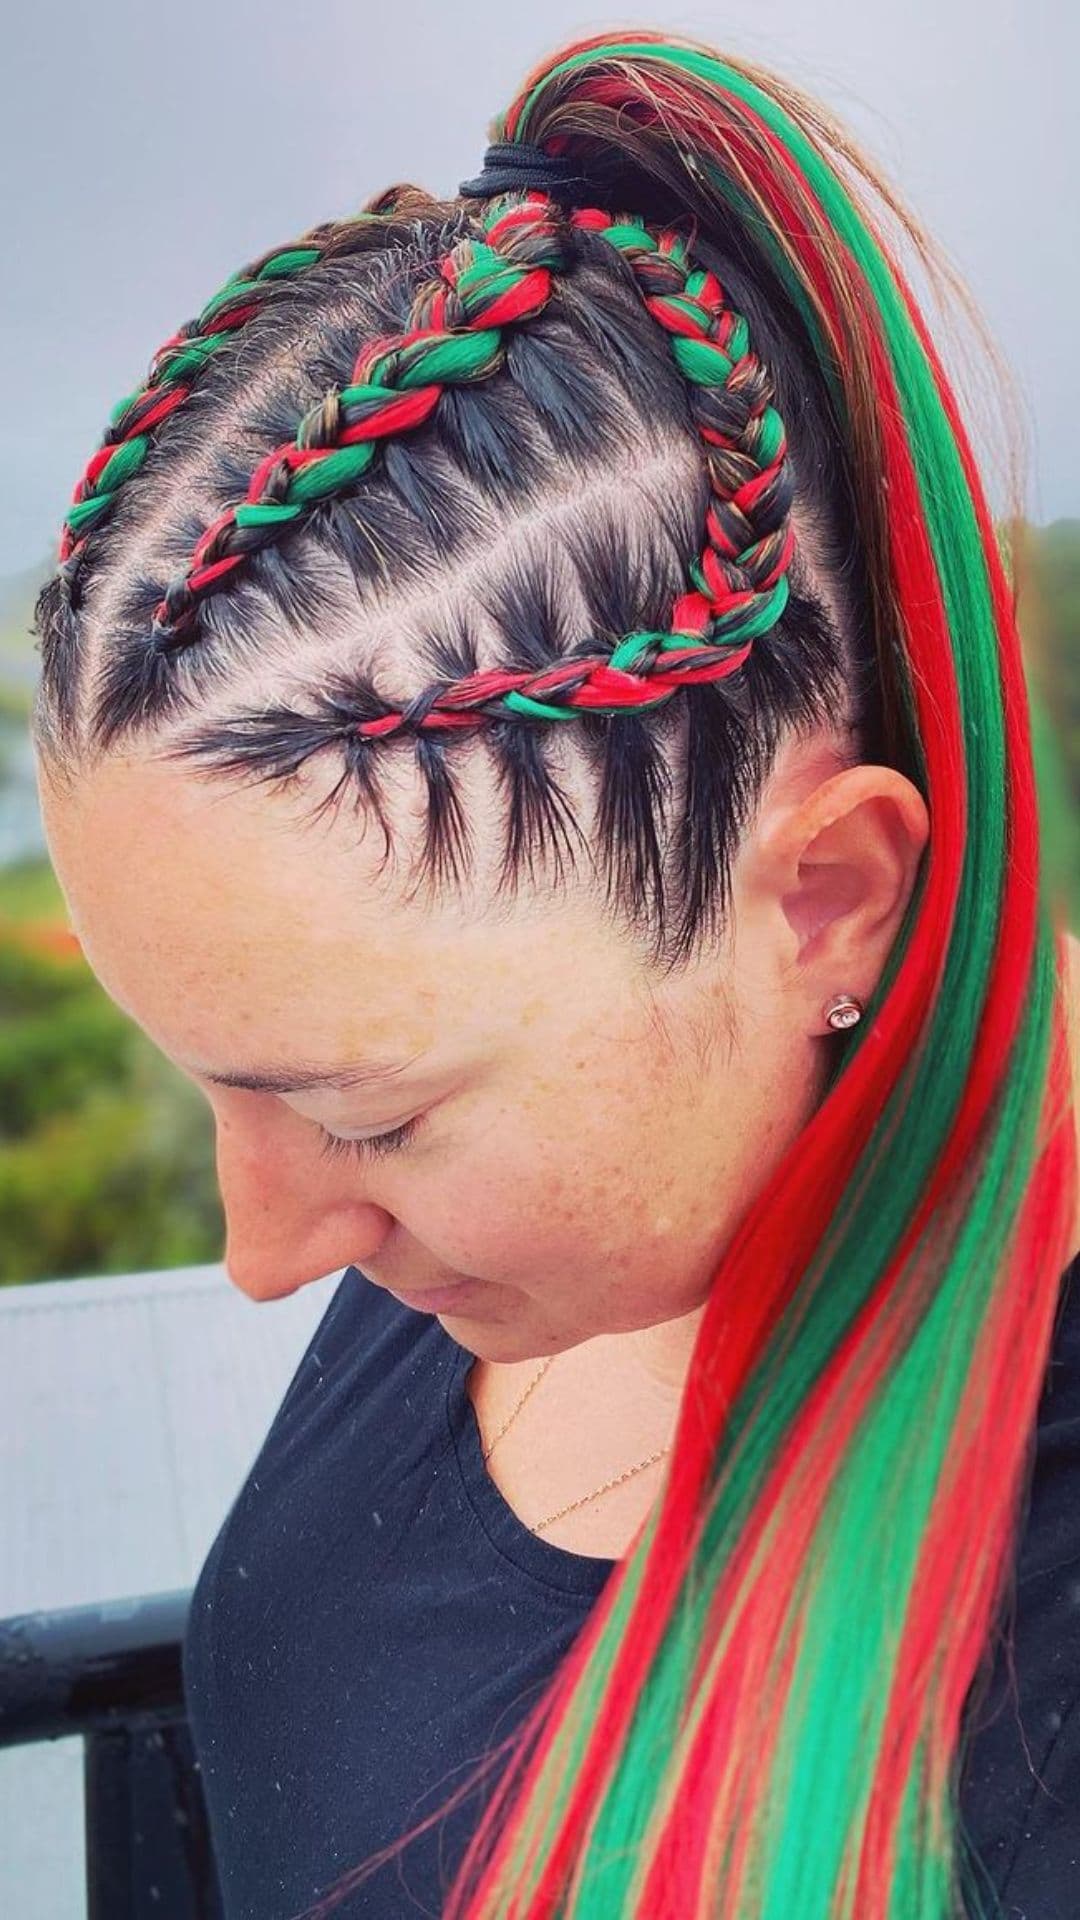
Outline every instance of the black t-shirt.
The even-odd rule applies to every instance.
[[[292,1920],[350,1868],[442,1805],[477,1760],[526,1716],[617,1563],[570,1552],[530,1532],[488,1474],[465,1378],[472,1358],[433,1317],[407,1309],[353,1268],[347,1268],[203,1566],[194,1592],[184,1647],[185,1692],[196,1754],[200,1762],[227,1920]],[[1080,1259],[1066,1273],[1040,1410],[1032,1491],[1016,1569],[1014,1692],[1000,1628],[961,1789],[961,1814],[1009,1920],[1078,1920],[1080,1904]],[[490,1789],[479,1788],[333,1910],[345,1920],[402,1920],[410,1914],[437,1916]]]

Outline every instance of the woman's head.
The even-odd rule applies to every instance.
[[[870,998],[913,882],[925,809],[911,785],[889,768],[843,766],[837,745],[790,741],[735,855],[729,937],[665,978],[598,906],[593,885],[496,899],[486,877],[461,898],[410,899],[382,867],[379,835],[357,833],[350,815],[309,820],[310,792],[230,791],[139,754],[111,753],[70,792],[43,790],[53,852],[90,960],[112,995],[204,1089],[216,1115],[218,1172],[228,1228],[226,1263],[235,1283],[257,1298],[271,1297],[353,1260],[376,1282],[406,1294],[472,1275],[469,1291],[440,1317],[458,1339],[488,1358],[511,1360],[686,1314],[702,1304],[731,1228],[818,1101],[833,1048],[823,1008],[837,986]],[[289,1092],[223,1087],[213,1076],[277,1074],[286,1086],[300,1081],[310,1072],[391,1067],[381,1082]],[[464,804],[482,859],[497,841],[498,797],[490,768],[476,764]],[[408,1122],[416,1131],[388,1154],[333,1149],[319,1133],[386,1135]],[[591,831],[590,796],[583,780],[570,783],[575,816]],[[391,811],[407,832],[417,795],[404,792]]]
[[[786,83],[692,42],[637,31],[580,42],[540,66],[493,131],[597,184],[592,216],[512,214],[507,263],[488,256],[484,211],[399,188],[255,265],[158,356],[149,388],[123,407],[70,512],[62,574],[40,601],[44,672],[36,728],[50,842],[89,956],[116,997],[189,1072],[401,1066],[396,1084],[330,1093],[249,1092],[212,1083],[234,1280],[271,1293],[352,1260],[391,1288],[476,1277],[448,1327],[477,1352],[512,1360],[605,1332],[697,1315],[689,1375],[665,1489],[526,1730],[448,1906],[446,1920],[681,1913],[787,1913],[943,1920],[956,1909],[951,1789],[960,1715],[1002,1584],[1076,1195],[1063,1028],[1014,599],[955,400],[885,233],[891,212],[935,274],[933,247],[842,130]],[[313,1124],[369,1134],[420,1115],[414,1147],[361,1164],[320,1161]],[[829,1033],[824,1007],[840,991],[867,1001],[848,1038]],[[672,688],[696,649],[713,677]],[[454,726],[479,703],[491,712],[475,738]]]
[[[349,1261],[406,1294],[467,1275],[475,1283],[449,1320],[474,1349],[505,1359],[684,1314],[701,1305],[733,1224],[819,1098],[835,1047],[822,1008],[838,988],[870,999],[909,898],[928,823],[920,794],[896,769],[865,763],[875,716],[864,612],[841,562],[852,513],[838,432],[804,346],[785,335],[746,276],[740,306],[715,251],[662,257],[646,227],[627,249],[555,212],[515,202],[517,248],[497,250],[490,209],[426,204],[339,232],[207,358],[194,392],[159,428],[141,470],[116,490],[91,485],[74,566],[43,602],[47,665],[37,719],[52,850],[88,955],[111,994],[206,1090],[216,1114],[229,1272],[256,1297],[276,1295]],[[735,550],[713,579],[737,599],[728,627],[787,597],[735,672],[642,711],[553,720],[508,713],[481,729],[361,741],[346,726],[380,703],[404,709],[438,679],[498,667],[523,673],[611,652],[623,635],[666,631],[698,550]],[[486,374],[444,384],[437,406],[358,446],[371,463],[285,525],[228,528],[241,564],[196,598],[188,550],[306,415],[350,458],[341,394],[365,351],[427,324],[447,259],[491,289],[462,339],[483,345]],[[686,378],[645,298],[701,296],[707,259],[733,372],[714,392]],[[220,1087],[223,1074],[299,1082],[304,1059],[324,1072],[419,1054],[425,1063],[378,1087],[288,1092]],[[495,332],[489,314],[547,258],[557,260],[541,306]],[[390,1154],[327,1156],[319,1131],[390,1134],[408,1121],[413,1133]],[[168,591],[189,618],[163,654],[154,650],[155,611]],[[740,325],[753,305],[777,370]],[[398,359],[392,369],[405,400],[426,388]]]

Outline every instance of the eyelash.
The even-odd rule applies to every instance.
[[[417,1118],[381,1135],[365,1139],[348,1139],[333,1135],[319,1125],[318,1130],[323,1143],[320,1149],[320,1157],[327,1160],[354,1158],[366,1163],[384,1158],[403,1150],[412,1142],[422,1123]]]

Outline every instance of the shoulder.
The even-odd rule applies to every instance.
[[[961,1758],[960,1807],[964,1831],[1007,1912],[1052,1920],[1074,1920],[1077,1853],[1080,1835],[1080,1269],[1065,1276],[1029,1459],[1012,1570],[965,1711],[965,1737]]]
[[[1077,1135],[1078,1155],[1080,1155],[1080,938],[1070,931],[1066,937],[1067,972],[1066,983],[1067,1016],[1072,1066],[1074,1113]],[[1080,1257],[1080,1212],[1074,1226],[1069,1259]]]

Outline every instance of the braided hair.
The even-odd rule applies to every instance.
[[[1062,993],[1063,957],[1043,879],[1030,727],[1013,594],[954,394],[890,243],[890,215],[947,282],[930,242],[843,130],[785,81],[691,40],[637,29],[576,42],[541,63],[494,126],[486,197],[438,201],[404,184],[244,270],[155,356],[146,385],[121,405],[75,492],[57,571],[38,602],[43,671],[34,718],[43,760],[68,777],[125,742],[224,777],[286,783],[322,752],[384,825],[379,769],[394,750],[411,750],[429,791],[421,872],[442,885],[461,880],[467,825],[455,787],[455,755],[482,740],[506,785],[505,879],[580,834],[553,756],[572,749],[598,777],[594,857],[620,914],[666,967],[717,935],[730,859],[786,731],[839,725],[855,755],[888,760],[926,795],[932,842],[895,950],[864,1020],[842,1039],[822,1105],[750,1206],[722,1257],[696,1341],[666,1483],[544,1696],[495,1761],[507,1763],[443,1909],[448,1920],[665,1920],[670,1917],[933,1920],[986,1912],[956,1804],[964,1720],[1008,1575],[1077,1190]],[[242,705],[253,669],[281,680],[278,701]],[[378,1859],[347,1874],[320,1912],[363,1881]],[[459,588],[456,610],[432,614],[444,576]]]
[[[245,779],[290,782],[315,755],[335,754],[342,776],[316,814],[358,792],[391,841],[378,748],[411,742],[429,797],[418,879],[442,886],[464,878],[467,842],[455,791],[454,750],[482,731],[510,793],[500,885],[511,885],[538,850],[563,874],[582,835],[556,780],[550,722],[571,720],[596,779],[601,852],[616,913],[660,966],[682,965],[716,929],[729,897],[731,856],[785,732],[846,714],[860,743],[871,739],[877,682],[846,580],[836,588],[839,622],[797,548],[791,507],[800,487],[822,551],[843,554],[851,510],[827,403],[809,358],[785,349],[758,287],[686,223],[596,207],[563,208],[540,190],[508,191],[463,207],[400,188],[244,268],[153,356],[144,387],[122,401],[77,486],[62,532],[59,568],[37,605],[43,664],[35,726],[51,765],[86,763],[136,736],[165,756]],[[405,671],[422,684],[400,700],[338,639],[307,678],[285,662],[281,627],[309,636],[328,615],[358,631],[365,609],[381,616],[397,591],[453,572],[470,567],[471,602],[416,641]],[[204,710],[259,649],[286,674],[282,700],[210,720]],[[545,523],[523,554],[505,536],[534,501]],[[803,459],[791,448],[776,392],[787,383]],[[562,587],[568,567],[584,608],[575,626]],[[679,819],[670,798],[680,777],[690,801]],[[474,564],[503,540],[507,563]],[[484,624],[500,643],[481,665]]]

